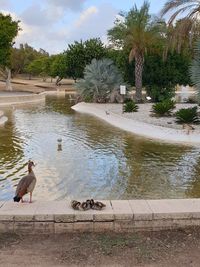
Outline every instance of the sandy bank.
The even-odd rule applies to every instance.
[[[200,145],[200,126],[195,124],[195,130],[188,135],[186,131],[182,129],[182,126],[175,123],[175,117],[156,118],[151,116],[151,112],[152,104],[143,104],[139,105],[139,111],[135,113],[126,113],[122,114],[122,104],[90,104],[81,102],[71,108],[76,111],[93,115],[113,125],[114,126],[133,133],[147,138],[161,140],[166,142],[179,143],[183,143],[186,145]],[[185,108],[195,106],[191,104],[177,104],[175,109]]]

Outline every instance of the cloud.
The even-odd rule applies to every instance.
[[[83,11],[79,18],[75,23],[73,29],[70,34],[70,41],[72,42],[75,40],[85,40],[91,38],[99,38],[99,36],[102,40],[106,41],[107,30],[113,27],[116,16],[118,14],[118,10],[115,9],[112,5],[108,4],[103,4],[98,7],[98,9],[93,9],[92,8],[90,12]]]
[[[22,29],[16,39],[16,47],[21,43],[27,43],[37,49],[42,48],[53,54],[62,52],[62,51],[67,49],[67,45],[75,41],[86,40],[90,38],[96,38],[100,37],[106,44],[107,36],[107,30],[112,27],[116,16],[118,12],[111,4],[102,4],[98,6],[91,6],[81,11],[83,12],[75,13],[64,10],[59,6],[53,8],[53,6],[43,6],[36,2],[30,6],[30,5],[19,15],[11,13],[14,19],[21,21],[20,25]],[[69,1],[65,1],[65,3]]]
[[[98,13],[98,9],[94,6],[90,7],[82,12],[79,18],[75,24],[77,28],[78,27],[79,27],[84,23],[89,20],[91,19],[89,18],[93,15]]]
[[[59,7],[55,8],[42,8],[39,3],[34,3],[26,9],[25,9],[21,15],[22,20],[27,24],[31,25],[40,26],[48,25],[54,23],[55,23],[63,16],[63,12],[62,11]]]
[[[0,0],[0,4],[1,8],[6,8],[10,6],[10,1],[8,0]],[[1,10],[0,12],[2,12]]]
[[[79,11],[83,8],[84,4],[87,1],[85,0],[46,0],[46,2],[50,5],[63,8],[64,9],[69,9],[73,11]]]

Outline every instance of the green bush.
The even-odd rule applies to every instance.
[[[151,97],[153,103],[154,102],[159,102],[163,101],[167,99],[170,99],[175,96],[175,88],[170,86],[163,88],[162,86],[154,85],[148,86],[146,86],[146,90],[147,94]]]
[[[123,111],[127,113],[133,112],[137,112],[138,111],[138,107],[134,101],[133,100],[129,100],[128,102],[127,100],[123,107]]]
[[[152,108],[153,109],[153,113],[159,116],[166,116],[170,115],[172,111],[175,107],[175,101],[168,99],[169,100],[165,100],[161,102],[154,104]]]
[[[197,111],[198,109],[198,107],[196,106],[192,108],[187,108],[178,110],[176,113],[176,121],[179,123],[199,123],[199,119]]]

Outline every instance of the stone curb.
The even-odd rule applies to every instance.
[[[42,234],[65,233],[70,232],[97,232],[114,231],[119,232],[144,231],[152,231],[168,229],[182,228],[192,226],[200,226],[200,199],[168,199],[164,200],[107,200],[103,201],[106,205],[106,209],[99,211],[94,210],[84,211],[74,211],[70,206],[70,201],[37,201],[31,204],[26,203],[0,202],[0,232],[17,232],[25,234],[33,234],[37,233]]]

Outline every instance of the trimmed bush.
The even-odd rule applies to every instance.
[[[130,99],[127,101],[126,99],[126,102],[123,107],[123,111],[127,113],[133,112],[137,112],[138,111],[138,107],[134,101]]]
[[[154,104],[152,108],[154,110],[152,110],[155,115],[160,116],[167,116],[171,115],[172,110],[175,108],[175,101],[168,99],[169,100],[165,100],[161,102]]]
[[[198,112],[197,114],[198,107],[196,106],[192,108],[187,108],[178,110],[176,113],[176,121],[179,123],[199,123],[200,121],[199,122]]]

